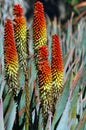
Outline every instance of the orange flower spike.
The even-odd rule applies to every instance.
[[[22,9],[21,5],[17,4],[18,5],[14,5],[14,12],[13,10],[14,18],[14,31],[17,48],[18,54],[19,63],[21,64],[19,64],[23,69],[25,80],[25,107],[26,105],[25,110],[25,114],[26,112],[25,117],[25,129],[29,129],[29,114],[30,110],[29,112],[30,99],[29,84],[28,68],[28,60],[27,62],[28,54],[28,35],[26,21],[23,11],[23,7]]]
[[[54,100],[56,101],[59,97],[59,96],[61,93],[63,89],[63,66],[62,53],[60,45],[59,36],[56,34],[52,36],[52,61],[51,65],[52,77],[52,84],[53,90]]]
[[[19,63],[21,64],[22,67],[24,65],[25,61],[27,58],[27,31],[26,20],[23,13],[23,7],[22,9],[21,5],[17,4],[19,5],[14,5],[14,9],[13,13],[14,15],[14,31],[17,48],[18,54]]]
[[[52,85],[52,78],[51,71],[48,60],[48,53],[47,46],[45,45],[41,47],[40,47],[38,51],[38,80],[39,84],[40,96],[42,108],[43,119],[44,123],[44,128],[47,122],[49,111],[52,111],[52,96],[51,92],[53,91],[51,91]]]
[[[4,58],[5,66],[6,74],[6,78],[8,85],[14,92],[15,94],[16,92],[16,90],[18,86],[18,82],[17,80],[18,76],[17,78],[18,74],[18,59],[16,47],[14,38],[14,34],[12,25],[12,21],[11,20],[7,18],[5,23],[4,32]]]
[[[46,24],[44,13],[44,11],[43,4],[40,2],[36,2],[34,6],[34,15],[33,19],[34,17],[33,22],[33,38],[34,46],[34,50],[38,49],[39,46],[46,45],[47,41],[47,37]]]

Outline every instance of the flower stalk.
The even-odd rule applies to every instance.
[[[52,78],[50,65],[48,59],[48,50],[46,45],[45,45],[41,47],[40,47],[38,51],[38,77],[39,87],[40,95],[42,110],[43,119],[44,127],[44,129],[47,123],[47,121],[49,117],[49,115],[52,111],[52,100],[53,102],[52,97]]]
[[[25,80],[25,107],[26,105],[25,109],[26,107],[25,112],[25,130],[29,130],[29,114],[30,116],[29,112],[30,100],[29,83],[28,66],[28,60],[27,62],[28,56],[28,41],[26,21],[23,10],[24,9],[20,6],[22,5],[17,4],[15,5],[14,6],[14,12],[13,10],[14,18],[14,30],[16,43],[17,47],[18,57],[20,68],[23,69]]]

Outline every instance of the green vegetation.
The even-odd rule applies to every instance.
[[[51,22],[49,18],[45,20],[47,20],[47,28],[48,46],[48,50],[49,54],[48,58],[51,63],[52,45],[52,35],[57,33],[60,37],[63,58],[64,68],[64,80],[63,91],[58,101],[57,101],[55,106],[56,110],[51,123],[51,121],[49,121],[46,125],[46,130],[86,130],[86,15],[82,16],[84,17],[74,17],[76,18],[71,17],[71,19],[64,25],[59,24],[61,23],[57,23],[56,18],[55,20]],[[12,90],[8,87],[5,77],[4,58],[4,27],[3,23],[5,15],[4,13],[0,24],[0,130],[26,130],[28,129],[25,125],[25,116],[28,112],[26,114],[25,103],[26,99],[25,92],[25,86],[24,73],[21,68],[19,71],[19,81],[18,96],[16,93],[16,101],[12,94]],[[34,55],[32,33],[32,21],[26,23],[29,30],[28,43],[29,52],[28,61],[28,68],[29,84],[26,86],[29,86],[30,95],[29,96],[30,100],[30,104],[29,108],[30,110],[29,115],[30,121],[27,123],[29,124],[29,130],[43,130],[43,122],[42,111],[40,108],[40,100],[39,87],[37,77],[38,79],[37,71],[35,65]],[[13,18],[12,11],[11,7],[8,8],[8,15],[7,14],[4,9],[4,8],[9,6],[8,5],[4,5],[3,7],[4,7],[2,12],[6,13],[6,17],[7,16],[9,15],[9,17]],[[74,1],[74,0],[71,1],[67,1],[73,4],[79,3],[78,2],[78,0]],[[13,3],[11,1],[10,5],[12,6]],[[49,118],[50,120],[51,118],[51,114]]]

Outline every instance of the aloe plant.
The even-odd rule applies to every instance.
[[[13,19],[6,18],[4,27],[2,22],[0,25],[1,29],[0,44],[0,116],[1,114],[0,123],[0,129],[2,130],[6,129],[7,130],[51,130],[86,130],[86,48],[86,22],[85,18],[80,18],[80,22],[77,22],[77,27],[72,23],[73,17],[69,20],[65,26],[65,29],[62,28],[60,24],[56,22],[56,18],[52,23],[50,19],[45,17],[44,13],[43,4],[37,1],[34,6],[34,13],[33,20],[32,24],[27,21],[27,25],[25,18],[22,5],[18,3],[18,4],[13,5],[13,14],[10,15],[15,17]],[[29,28],[29,39],[27,31]],[[77,29],[73,30],[73,27]]]

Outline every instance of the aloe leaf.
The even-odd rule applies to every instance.
[[[12,108],[11,110],[8,118],[6,130],[12,130],[15,119],[16,115],[16,105],[17,107],[16,103],[13,103]]]
[[[0,97],[2,97],[3,92],[5,84],[5,80],[2,80],[0,83],[1,83],[0,90]]]
[[[84,124],[83,122],[82,126],[80,130],[86,130],[86,121],[84,121]]]
[[[77,123],[76,114],[77,116],[77,104],[78,96],[79,86],[77,85],[73,93],[71,104],[69,112],[69,122],[71,122],[70,128],[70,130],[75,130]],[[72,120],[73,121],[71,121],[71,120]]]
[[[38,130],[43,130],[43,122],[42,122],[43,120],[42,120],[42,114],[40,113],[40,115],[39,115],[39,124],[38,124]],[[41,111],[40,111],[41,112]]]
[[[19,106],[19,110],[20,110],[24,107],[25,103],[25,95],[23,91],[21,98]],[[20,115],[19,124],[23,123],[22,122],[22,120],[24,116],[24,113],[22,113],[21,117]]]
[[[83,113],[82,119],[80,120],[76,127],[76,130],[85,130],[86,128],[86,109]]]
[[[56,105],[56,110],[55,114],[53,118],[52,126],[52,130],[54,130],[55,125],[59,119],[63,112],[65,108],[68,98],[69,90],[69,88],[70,84],[69,86],[70,80],[70,76],[66,84],[65,83],[65,87],[63,91],[62,95]]]
[[[70,62],[74,52],[74,48],[72,48],[67,59],[64,70],[64,74],[65,74],[68,66]]]
[[[68,124],[67,126],[68,122],[68,118],[69,120],[68,115],[70,107],[70,101],[69,99],[66,105],[66,107],[64,111],[59,124],[57,128],[55,129],[58,130],[68,130]]]
[[[3,112],[3,108],[2,99],[0,97],[0,129],[3,130],[4,130],[4,125]]]
[[[8,93],[5,98],[3,104],[3,110],[5,114],[9,106],[10,100],[11,102],[12,94],[10,93]]]

